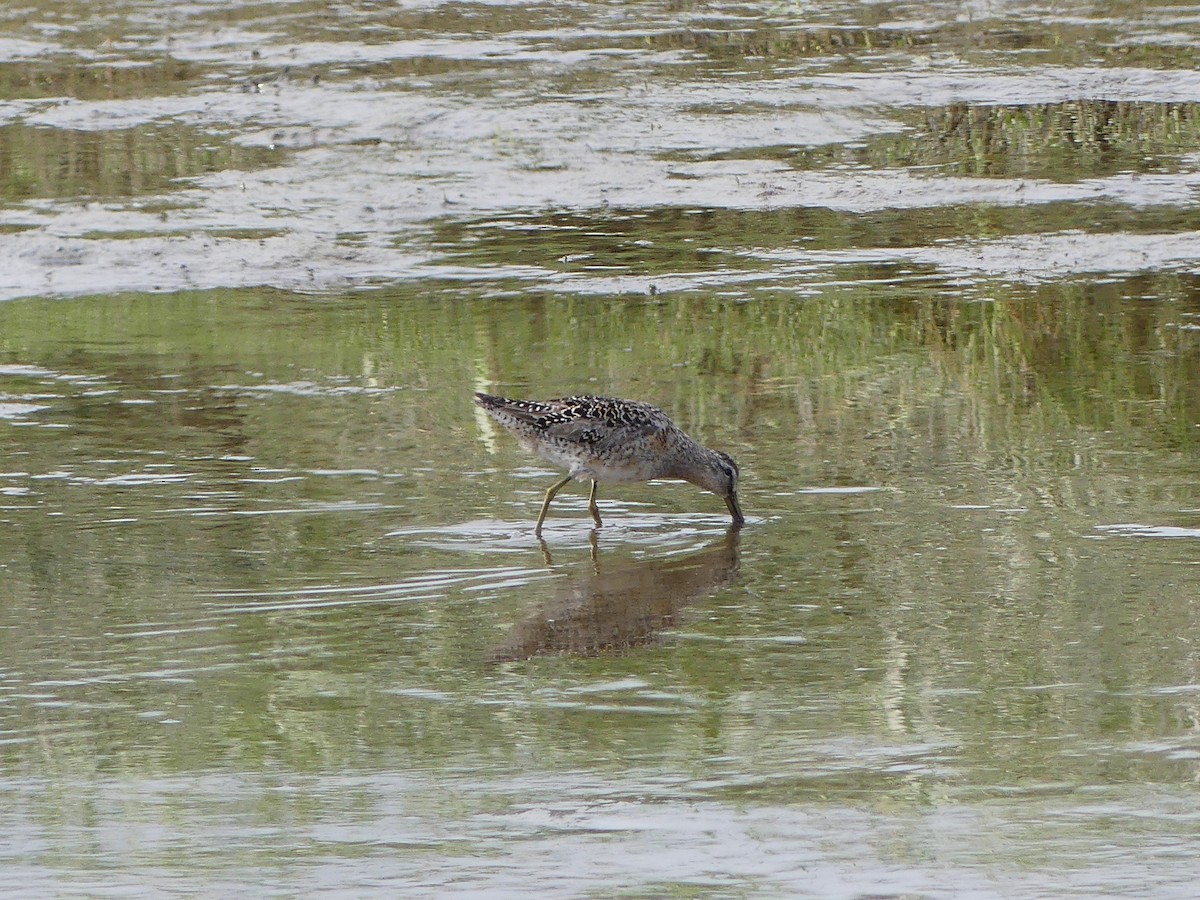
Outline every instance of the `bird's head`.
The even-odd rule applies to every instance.
[[[711,451],[712,457],[710,470],[711,482],[704,485],[705,488],[722,497],[725,501],[735,525],[742,525],[745,521],[737,499],[737,488],[740,471],[732,457],[722,451]]]

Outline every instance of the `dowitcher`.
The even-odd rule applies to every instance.
[[[703,446],[679,429],[662,410],[648,404],[615,398],[579,396],[540,401],[511,399],[476,393],[475,402],[517,439],[524,449],[568,470],[567,475],[547,489],[534,532],[539,536],[552,499],[570,480],[592,480],[588,509],[598,527],[603,525],[596,502],[598,483],[628,483],[661,478],[684,479],[723,498],[736,526],[745,522],[735,494],[740,470],[729,455]]]

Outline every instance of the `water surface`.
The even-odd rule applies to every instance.
[[[21,896],[227,892],[497,896],[1191,897],[1196,876],[1200,561],[1200,140],[1196,10],[1119,4],[653,4],[163,5],[28,4],[0,20],[0,508],[0,823],[7,888]],[[671,482],[602,491],[604,529],[592,530],[584,489],[560,493],[540,545],[531,527],[553,472],[480,417],[469,398],[475,389],[537,397],[587,390],[655,401],[698,438],[738,458],[748,527],[732,533],[720,498]]]

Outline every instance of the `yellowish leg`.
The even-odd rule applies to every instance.
[[[597,482],[593,480],[591,486],[588,509],[594,520],[597,527],[602,527],[603,525],[596,502],[597,490]]]
[[[535,529],[535,535],[540,536],[542,530],[542,526],[552,499],[556,495],[558,491],[572,480],[569,474],[562,479],[554,484],[547,490]]]

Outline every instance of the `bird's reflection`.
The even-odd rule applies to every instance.
[[[651,642],[658,631],[675,626],[678,611],[703,599],[734,579],[738,565],[738,528],[730,528],[722,540],[689,556],[664,560],[655,558],[606,562],[593,545],[592,564],[569,580],[555,597],[538,605],[514,625],[503,642],[491,650],[487,657],[494,662],[526,659],[540,654],[563,653],[586,655],[629,648]]]

